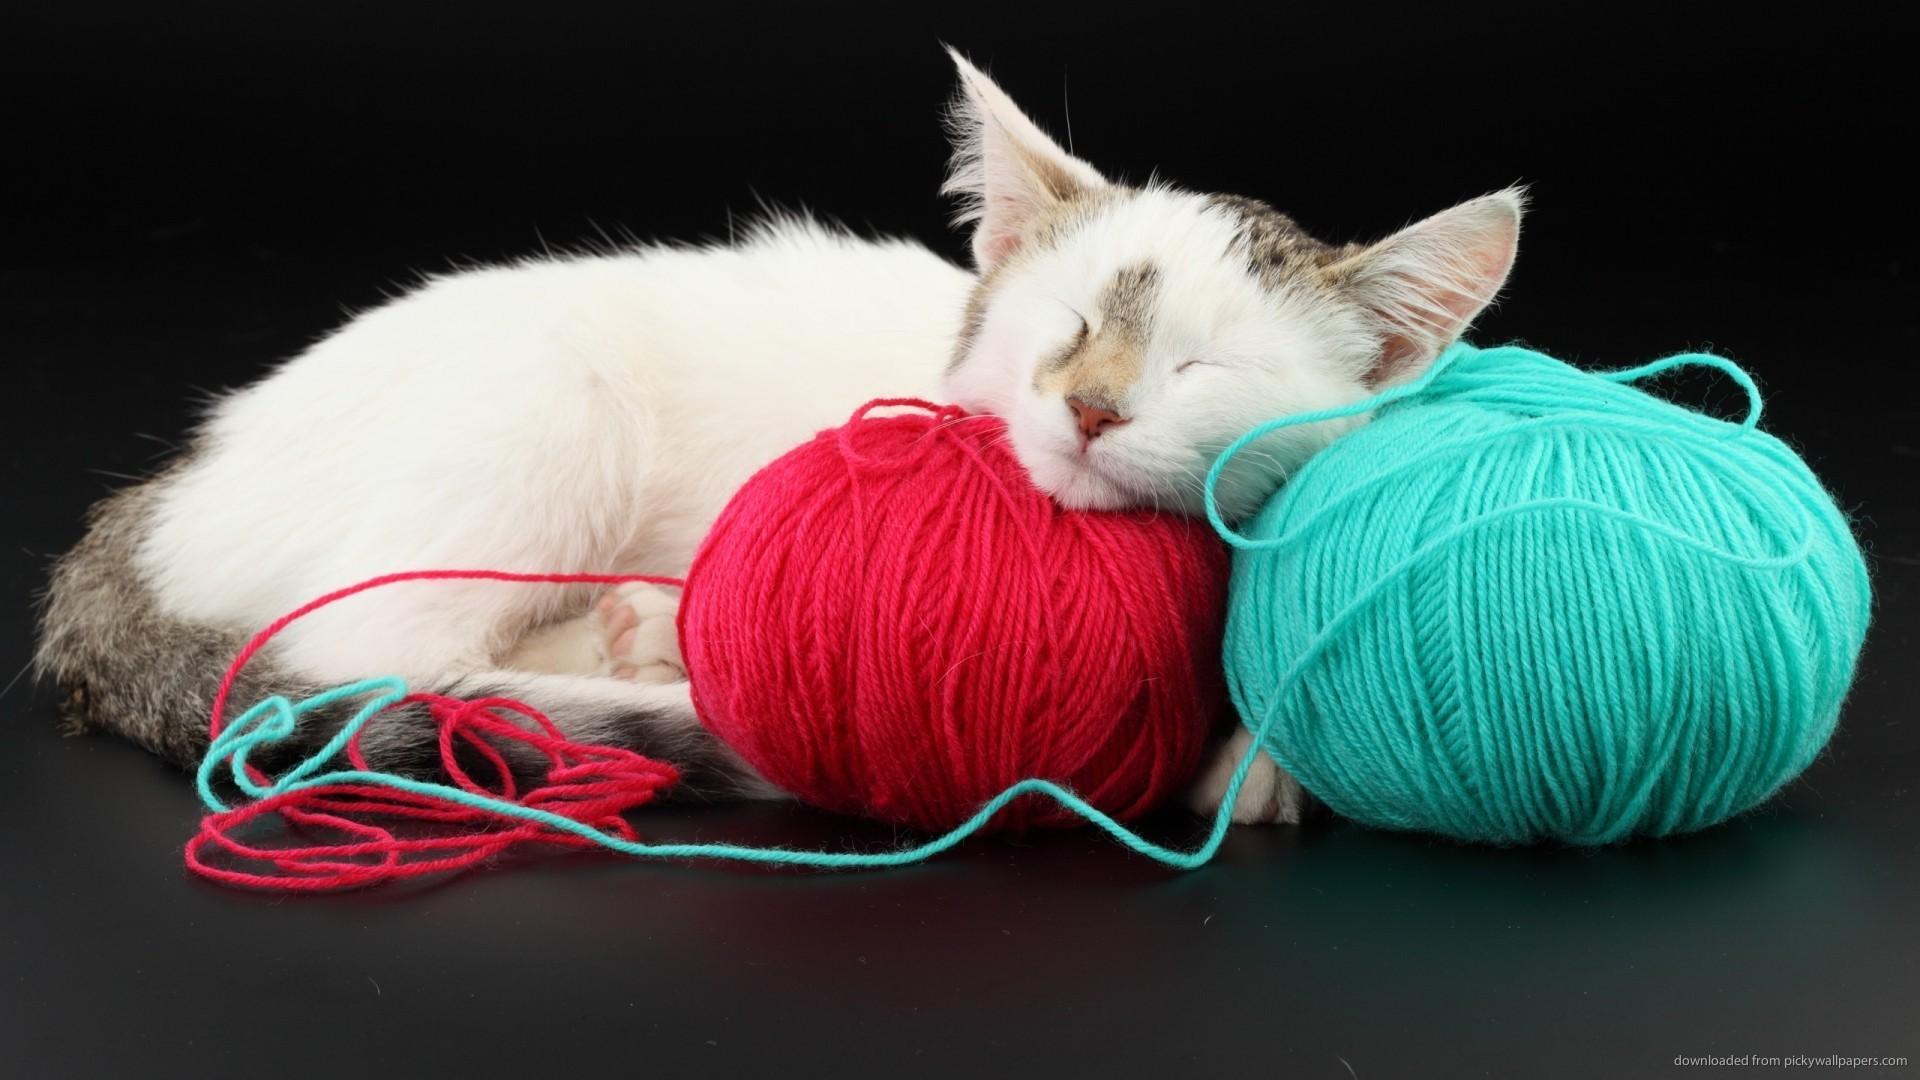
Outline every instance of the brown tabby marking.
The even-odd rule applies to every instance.
[[[1160,285],[1160,273],[1153,265],[1143,263],[1121,269],[1102,291],[1097,301],[1097,326],[1084,325],[1074,345],[1036,370],[1035,388],[1043,394],[1054,393],[1121,414],[1129,390],[1144,368],[1144,359],[1151,335],[1153,313]]]
[[[1213,195],[1208,200],[1211,205],[1235,217],[1240,222],[1235,244],[1263,285],[1272,288],[1325,269],[1358,250],[1356,245],[1336,246],[1315,239],[1286,214],[1259,200],[1235,195]]]

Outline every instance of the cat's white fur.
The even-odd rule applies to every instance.
[[[913,243],[860,241],[801,221],[779,221],[734,248],[657,248],[472,271],[440,278],[351,322],[261,382],[222,401],[206,426],[207,448],[168,487],[141,559],[172,615],[220,625],[262,625],[305,598],[372,575],[411,568],[450,567],[530,571],[681,574],[727,498],[754,470],[879,394],[935,397],[971,276]],[[321,681],[391,671],[423,685],[498,662],[527,628],[580,607],[584,595],[546,587],[441,582],[394,587],[316,613],[283,633],[279,661]]]
[[[1043,252],[1021,249],[1045,193],[1029,173],[1037,161],[1091,186],[1105,179],[1058,148],[980,73],[958,58],[963,88],[954,180],[976,225],[975,254],[986,270],[1020,253],[995,283],[973,344],[943,380],[975,277],[911,242],[860,240],[795,219],[770,222],[736,247],[666,248],[528,262],[441,276],[352,322],[213,411],[199,453],[166,483],[138,563],[167,614],[220,626],[257,627],[315,595],[379,573],[427,567],[681,575],[728,495],[758,467],[876,395],[944,398],[1007,416],[1016,448],[1040,485],[1071,506],[1196,505],[1196,477],[1212,450],[1262,418],[1357,399],[1387,334],[1360,305],[1265,290],[1231,249],[1234,221],[1199,197],[1156,186],[1109,203],[1097,218]],[[565,674],[674,674],[678,662],[657,595],[634,589],[593,611],[591,590],[442,582],[393,587],[320,611],[284,632],[275,662],[319,683],[394,671],[425,687],[505,666]],[[1143,259],[1167,273],[1148,365],[1134,389],[1133,424],[1080,454],[1063,402],[1037,395],[1031,372],[1118,266]],[[1293,820],[1300,800],[1292,782],[1263,758],[1237,808],[1241,820]],[[1244,511],[1328,434],[1299,445],[1265,447],[1270,465],[1231,478],[1228,506]],[[1469,266],[1486,243],[1471,231],[1440,255],[1389,277],[1420,299],[1436,266]],[[1505,276],[1505,262],[1459,287],[1484,300]],[[684,701],[685,682],[635,690],[635,701]],[[1199,789],[1198,803],[1217,801],[1224,774],[1216,761]],[[580,693],[618,696],[601,677]]]

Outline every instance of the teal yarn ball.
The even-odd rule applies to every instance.
[[[1829,740],[1854,672],[1872,609],[1867,569],[1847,521],[1803,459],[1757,426],[1761,403],[1746,373],[1719,357],[1691,354],[1620,372],[1589,373],[1523,347],[1480,349],[1457,344],[1419,381],[1374,399],[1375,417],[1311,459],[1237,534],[1213,518],[1235,550],[1224,661],[1239,714],[1269,754],[1337,813],[1369,825],[1506,845],[1551,840],[1584,845],[1702,830],[1760,804],[1802,771]],[[1652,396],[1631,384],[1679,366],[1716,367],[1748,392],[1745,422],[1719,420]],[[1250,432],[1216,462],[1208,492],[1233,454],[1273,429],[1358,413],[1358,407],[1289,418]]]

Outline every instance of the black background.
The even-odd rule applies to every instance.
[[[1235,834],[1214,866],[1182,877],[1081,834],[978,843],[922,869],[846,878],[560,857],[527,859],[428,888],[295,900],[224,892],[185,877],[178,853],[197,816],[185,778],[119,742],[57,738],[50,694],[21,679],[0,702],[0,1067],[20,1075],[338,1075],[341,1070],[822,1072],[947,1075],[1078,1070],[1105,1075],[1643,1075],[1698,1053],[1920,1055],[1920,812],[1914,708],[1920,542],[1912,189],[1913,94],[1900,34],[1839,4],[1796,7],[1149,5],[1024,10],[967,4],[938,16],[881,8],[337,3],[12,6],[0,21],[0,342],[6,506],[2,679],[23,662],[46,558],[75,540],[85,505],[178,444],[199,393],[243,382],[422,271],[616,239],[722,237],[763,198],[964,253],[935,194],[946,150],[935,116],[953,84],[939,41],[965,49],[1037,117],[1109,174],[1269,198],[1330,239],[1367,237],[1518,179],[1536,198],[1508,299],[1476,333],[1607,365],[1708,345],[1744,362],[1769,392],[1769,426],[1801,448],[1857,517],[1876,574],[1879,610],[1858,686],[1830,751],[1774,805],[1706,835],[1599,851],[1473,849],[1332,823]],[[836,845],[893,838],[796,809],[649,812],[648,834]],[[1703,380],[1676,392],[1731,410],[1734,391]],[[1155,825],[1163,839],[1191,840],[1198,826],[1176,815]]]

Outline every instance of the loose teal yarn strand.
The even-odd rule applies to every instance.
[[[1481,350],[1457,344],[1422,379],[1353,406],[1271,421],[1236,442],[1216,460],[1206,485],[1209,519],[1236,551],[1226,648],[1229,682],[1243,718],[1278,762],[1339,813],[1366,823],[1504,844],[1549,839],[1589,844],[1703,828],[1758,804],[1808,764],[1833,730],[1871,610],[1865,567],[1844,518],[1797,455],[1757,429],[1762,403],[1751,379],[1727,359],[1703,354],[1680,355],[1622,371],[1588,374],[1523,348]],[[1211,493],[1233,456],[1269,432],[1370,411],[1377,417],[1310,461],[1241,532],[1222,522]],[[1722,371],[1746,392],[1749,409],[1739,424],[1704,417],[1626,385],[1686,366]]]
[[[1144,838],[1062,786],[1047,780],[1026,780],[1010,786],[953,829],[924,843],[884,852],[831,852],[717,843],[646,843],[607,833],[576,820],[516,802],[489,797],[460,788],[375,771],[323,769],[377,713],[407,696],[407,684],[394,676],[341,685],[296,704],[283,697],[268,698],[247,710],[214,740],[196,772],[196,785],[204,805],[216,814],[229,808],[212,788],[224,762],[235,786],[255,800],[296,790],[342,784],[367,784],[446,801],[503,818],[540,824],[581,837],[615,853],[644,859],[712,860],[831,869],[873,869],[904,866],[926,860],[964,842],[1015,799],[1031,794],[1051,798],[1137,853],[1176,869],[1191,869],[1209,862],[1227,834],[1232,806],[1255,757],[1252,750],[1240,761],[1206,839],[1191,852],[1169,848]],[[254,747],[291,737],[301,715],[331,703],[363,695],[372,695],[327,744],[271,784],[258,784],[247,772],[247,754]]]

